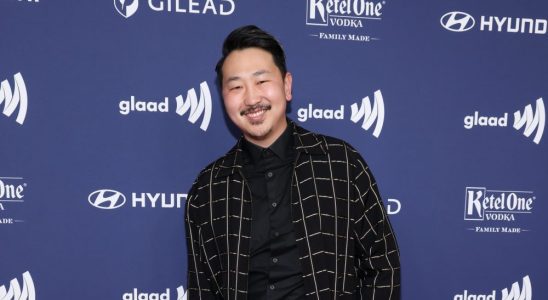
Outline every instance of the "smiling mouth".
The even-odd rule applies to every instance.
[[[240,112],[241,117],[242,116],[259,114],[265,111],[267,111],[271,109],[271,105],[263,104],[257,104],[244,110]]]

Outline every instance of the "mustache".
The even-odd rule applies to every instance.
[[[252,112],[254,112],[260,110],[269,110],[271,109],[271,105],[259,103],[257,104],[256,104],[247,108],[247,109],[241,111],[240,114],[242,116],[246,115]]]

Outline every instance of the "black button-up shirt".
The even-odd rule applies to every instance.
[[[252,200],[252,220],[251,229],[249,277],[248,288],[249,292],[248,299],[300,299],[304,297],[302,273],[302,267],[299,260],[299,254],[292,222],[290,199],[290,184],[293,165],[295,158],[294,142],[289,126],[284,132],[270,147],[265,149],[246,141],[244,145],[244,165],[243,172],[250,185]]]

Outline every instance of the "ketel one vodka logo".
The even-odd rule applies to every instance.
[[[382,17],[384,1],[345,0],[307,0],[307,4],[306,25],[332,26],[353,27],[359,28],[364,27],[363,21],[367,19],[380,20]]]
[[[25,199],[25,189],[27,185],[22,177],[0,177],[0,212],[9,210],[8,206],[13,204],[20,203],[24,203]],[[24,221],[5,216],[6,215],[1,215],[0,220],[0,225],[5,224],[13,224],[21,222],[25,222]]]
[[[9,117],[18,109],[16,120],[21,126],[24,122],[26,117],[28,102],[26,85],[20,72],[14,75],[14,84],[12,89],[10,84],[7,79],[2,81],[0,84],[0,108],[5,116]],[[3,109],[1,108],[3,103]]]
[[[532,213],[536,197],[532,191],[516,191],[494,190],[489,190],[484,187],[466,187],[465,198],[465,209],[464,220],[471,221],[484,221],[491,225],[498,224],[501,222],[509,222],[513,227],[508,227],[478,226],[472,229],[477,232],[487,232],[518,233],[525,230],[515,226],[515,222],[519,219],[518,215],[528,214]]]
[[[7,290],[4,284],[0,286],[0,300],[36,300],[36,295],[34,283],[30,273],[27,271],[22,275],[23,281],[22,288],[17,278],[12,279]]]
[[[523,112],[519,110],[515,111],[513,115],[513,128],[519,131],[523,130],[523,135],[530,138],[535,133],[532,138],[534,143],[539,144],[542,138],[545,126],[545,106],[542,98],[536,99],[536,107],[534,110],[531,104],[526,105],[523,110]],[[508,127],[509,113],[505,113],[501,116],[487,116],[482,114],[478,111],[475,111],[473,115],[464,116],[464,128],[471,129],[478,126],[483,127]]]
[[[194,88],[189,89],[185,99],[181,94],[175,98],[176,105],[175,113],[181,116],[188,115],[188,121],[194,125],[201,117],[200,130],[207,131],[211,119],[212,111],[212,102],[211,93],[207,83],[205,81],[200,84],[200,92],[199,96]],[[164,101],[153,101],[137,99],[135,96],[131,96],[129,100],[123,100],[119,102],[119,110],[120,114],[125,115],[135,112],[162,113],[170,112],[170,102],[169,97],[164,97]]]

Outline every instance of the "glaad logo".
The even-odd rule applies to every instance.
[[[177,300],[187,300],[187,291],[186,293],[183,287],[184,286],[179,286],[177,289]]]
[[[207,131],[211,118],[212,112],[212,100],[210,91],[207,82],[204,81],[200,83],[200,94],[199,99],[194,88],[188,89],[186,101],[181,94],[175,98],[177,106],[175,112],[182,117],[188,110],[189,112],[188,120],[193,124],[202,116],[202,120],[200,127],[203,131]],[[154,101],[140,100],[131,95],[130,100],[123,100],[119,102],[119,113],[126,116],[132,112],[169,112],[169,97],[164,97],[164,101],[160,102]]]
[[[152,208],[181,208],[182,204],[187,197],[187,194],[171,193],[170,194],[164,193],[135,193],[134,191],[131,195],[131,205],[134,209],[138,207],[143,208],[151,207]],[[126,204],[126,196],[120,192],[112,189],[102,189],[93,192],[88,196],[88,200],[91,205],[97,208],[110,210],[119,208]]]
[[[545,125],[545,109],[543,99],[539,98],[536,102],[536,108],[534,116],[533,111],[530,104],[526,106],[522,115],[519,110],[514,113],[514,122],[513,127],[518,131],[525,126],[524,132],[523,134],[528,137],[536,130],[535,136],[533,140],[536,144],[540,143],[543,133]]]
[[[382,130],[385,114],[384,102],[381,91],[377,90],[374,94],[374,102],[372,106],[368,96],[362,99],[361,107],[357,103],[351,104],[351,113],[350,120],[355,123],[362,121],[361,127],[367,132],[376,121],[375,128],[373,132],[373,135],[378,138]],[[305,122],[309,119],[332,119],[341,120],[345,118],[345,108],[342,104],[339,109],[324,109],[314,108],[312,104],[308,104],[308,108],[299,108],[297,111],[299,121]]]
[[[470,30],[475,25],[475,21],[473,17],[469,14],[462,12],[457,11],[453,12],[449,12],[443,15],[440,20],[441,25],[446,29],[455,32],[461,32]]]
[[[149,7],[152,11],[161,12],[189,13],[192,14],[202,14],[223,15],[221,16],[231,15],[235,9],[235,4],[234,0],[188,0],[184,1],[180,0],[148,0],[147,2]],[[130,4],[126,4],[127,0],[114,0],[114,5],[116,9],[123,17],[128,18],[134,14],[138,7],[138,0],[133,0]]]
[[[121,15],[126,18],[128,18],[133,15],[137,11],[139,3],[139,1],[137,0],[130,1],[122,0],[114,0],[114,5],[117,12]]]
[[[101,209],[115,209],[120,207],[125,204],[126,200],[125,196],[121,193],[115,190],[106,189],[102,189],[91,193],[88,197],[89,203],[94,206]]]
[[[533,205],[536,198],[533,191],[516,191],[488,190],[484,187],[466,187],[465,202],[465,209],[464,220],[471,221],[487,221],[488,224],[492,225],[496,222],[508,222],[514,225],[514,227],[484,226],[478,226],[468,229],[477,232],[510,233],[519,233],[523,231],[529,231],[515,226],[517,219],[517,215],[522,214],[531,214],[533,210]]]
[[[196,92],[194,88],[190,89],[187,93],[186,102],[181,95],[176,97],[177,104],[176,113],[182,116],[190,109],[188,120],[193,124],[197,121],[200,116],[203,116],[202,121],[200,127],[203,131],[206,131],[209,125],[210,120],[212,111],[211,94],[208,86],[205,81],[200,84],[200,97],[198,101]]]
[[[139,292],[137,288],[134,288],[132,292],[128,293],[124,293],[122,296],[122,300],[168,300],[172,299],[171,297],[171,293],[168,287],[165,292],[161,293],[153,293]],[[187,300],[187,294],[184,289],[183,286],[179,286],[176,290],[177,293],[176,300]]]
[[[36,300],[34,283],[30,274],[28,270],[22,275],[23,281],[23,285],[22,289],[16,277],[10,281],[10,286],[7,291],[4,285],[0,286],[0,300]]]
[[[532,287],[530,279],[528,275],[523,278],[522,285],[522,289],[520,289],[518,281],[513,283],[510,291],[506,288],[502,290],[502,300],[532,300]]]
[[[19,108],[16,121],[21,125],[24,123],[26,116],[28,103],[26,86],[20,71],[14,75],[14,90],[13,92],[7,79],[0,83],[0,105],[4,102],[3,114],[9,117],[15,111],[18,106]]]
[[[377,120],[376,125],[374,130],[373,135],[378,138],[381,132],[384,121],[385,110],[384,109],[384,103],[382,95],[380,90],[376,90],[374,94],[374,101],[373,108],[371,108],[370,100],[368,96],[362,99],[362,103],[359,109],[357,104],[351,104],[351,119],[355,124],[363,118],[362,124],[362,128],[367,131],[373,124]]]
[[[548,20],[544,19],[521,18],[509,17],[487,16],[480,15],[479,30],[492,32],[493,31],[511,33],[525,33],[541,35],[548,33]],[[476,25],[475,18],[471,15],[464,12],[455,11],[444,14],[440,19],[441,25],[447,30],[455,32],[463,32],[471,30]]]
[[[497,299],[497,290],[492,290],[491,294],[475,294],[471,293],[467,290],[464,290],[462,294],[456,294],[452,300],[495,300],[499,299],[504,300],[532,300],[532,287],[530,279],[528,275],[523,278],[522,285],[521,289],[518,282],[513,283],[510,291],[505,287],[501,292],[501,297]]]
[[[533,113],[533,109],[530,104],[525,107],[522,114],[519,110],[514,112],[514,120],[513,127],[518,131],[525,126],[523,134],[529,138],[536,129],[536,133],[533,139],[534,143],[539,144],[542,138],[545,125],[545,108],[542,97],[536,100],[536,107],[534,115]],[[483,116],[476,110],[473,115],[466,116],[464,119],[464,128],[471,129],[476,126],[503,127],[508,127],[508,113],[505,113],[501,116]]]

